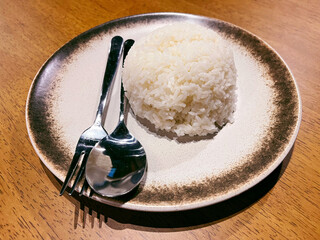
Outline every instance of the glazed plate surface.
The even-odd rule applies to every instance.
[[[113,199],[93,194],[92,198],[100,202],[123,208],[144,211],[177,211],[197,208],[213,204],[228,199],[241,193],[255,185],[271,173],[282,161],[292,147],[297,135],[301,119],[301,101],[296,82],[287,65],[277,53],[264,41],[247,31],[229,23],[214,19],[195,15],[172,13],[153,13],[127,17],[111,21],[89,30],[71,40],[51,56],[38,72],[32,84],[27,101],[26,115],[27,127],[32,144],[43,163],[59,180],[64,180],[80,134],[93,123],[98,104],[110,40],[114,35],[119,35],[126,39],[131,38],[135,40],[157,28],[179,21],[193,22],[210,28],[219,33],[228,43],[233,50],[238,75],[237,84],[237,104],[234,123],[225,125],[217,135],[198,138],[184,137],[176,139],[164,132],[155,132],[152,126],[146,126],[142,121],[138,121],[131,112],[128,116],[128,129],[142,144],[146,150],[148,165],[147,176],[137,191],[129,197]],[[116,125],[119,111],[119,78],[114,87],[106,118],[105,128],[110,134]]]

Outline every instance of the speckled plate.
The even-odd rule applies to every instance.
[[[133,134],[144,146],[147,154],[148,170],[146,178],[137,191],[128,198],[110,199],[93,194],[92,198],[100,202],[123,208],[144,211],[175,211],[198,208],[216,203],[232,197],[252,187],[272,172],[282,161],[293,145],[298,132],[301,119],[301,101],[295,80],[286,64],[270,46],[256,36],[232,24],[211,18],[186,14],[170,13],[153,13],[123,18],[108,22],[91,29],[71,40],[49,58],[37,74],[31,86],[27,102],[26,113],[27,127],[31,141],[38,155],[48,169],[58,178],[63,181],[72,158],[77,141],[82,131],[92,124],[97,108],[110,40],[115,35],[121,35],[124,39],[129,38],[137,39],[159,27],[179,21],[187,21],[206,26],[218,32],[233,48],[236,67],[238,72],[237,89],[238,100],[234,123],[227,125],[214,137],[175,140],[163,134],[155,134],[129,114],[128,119],[128,127]],[[116,82],[107,115],[105,127],[109,133],[114,129],[118,116],[119,103],[118,99],[119,81]]]

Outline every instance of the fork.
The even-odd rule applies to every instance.
[[[102,86],[102,90],[99,104],[95,120],[92,126],[85,130],[81,135],[76,146],[75,152],[68,171],[60,192],[60,197],[64,193],[68,185],[68,184],[75,174],[78,165],[82,155],[83,158],[69,195],[73,193],[76,186],[83,175],[88,157],[90,152],[94,145],[107,135],[107,133],[103,126],[105,118],[105,111],[106,107],[109,102],[111,94],[110,88],[112,88],[120,60],[122,50],[123,46],[123,38],[119,36],[116,36],[112,38],[105,72]],[[85,182],[80,193],[82,195],[83,190],[87,184]]]

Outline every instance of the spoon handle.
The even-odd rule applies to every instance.
[[[123,38],[119,36],[116,36],[112,38],[106,67],[102,86],[102,90],[100,98],[100,100],[94,123],[96,125],[103,125],[104,119],[105,108],[110,99],[111,93],[110,89],[112,88],[118,67],[121,56],[122,49],[123,43]]]
[[[119,121],[124,121],[124,117],[125,101],[125,93],[122,80],[122,76],[121,79],[121,85],[120,102],[120,112]],[[125,41],[124,46],[123,58],[122,67],[124,66],[125,59],[130,49],[134,43],[134,40],[130,39],[129,39]]]

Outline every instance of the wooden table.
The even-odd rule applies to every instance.
[[[319,0],[303,1],[292,0],[270,1],[222,1],[204,0],[122,1],[83,0],[73,1],[48,0],[44,1],[16,0],[0,0],[0,239],[245,239],[320,239],[320,140],[319,136],[320,130],[320,4]],[[39,159],[30,143],[25,124],[25,108],[28,91],[35,74],[50,55],[68,41],[84,31],[90,28],[113,19],[141,13],[166,11],[191,13],[216,18],[230,22],[248,30],[259,36],[276,49],[291,68],[299,87],[303,104],[303,116],[300,131],[290,158],[265,180],[253,189],[225,202],[201,209],[178,213],[144,213],[118,209],[93,202],[85,198],[65,195],[59,198],[60,182],[49,172]]]

